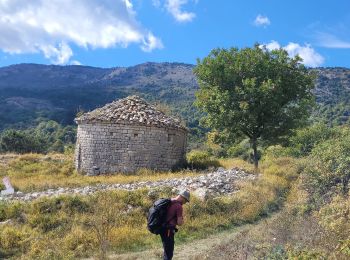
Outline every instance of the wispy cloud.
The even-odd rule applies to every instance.
[[[317,32],[316,35],[317,44],[323,47],[330,48],[342,48],[347,49],[345,48],[350,48],[350,41],[345,41],[340,39],[336,36],[332,34],[323,32]]]
[[[162,8],[164,7],[167,12],[173,16],[176,21],[181,23],[190,22],[196,17],[196,14],[192,12],[185,11],[183,10],[183,6],[189,3],[191,0],[152,0],[153,5],[158,8]],[[192,0],[192,1],[196,3],[199,1],[197,0]]]
[[[82,65],[82,63],[76,60],[72,60],[70,64],[73,65]]]
[[[195,13],[191,12],[183,11],[182,8],[183,5],[187,4],[188,1],[186,0],[167,0],[165,6],[168,12],[179,22],[188,22],[192,21],[195,17],[196,16]]]
[[[268,17],[266,16],[264,16],[260,14],[255,18],[254,23],[254,25],[258,27],[262,27],[260,26],[266,27],[271,24],[271,23]]]
[[[262,44],[269,50],[271,50],[283,48],[284,49],[288,52],[289,56],[293,57],[297,55],[298,55],[304,60],[301,62],[307,66],[313,67],[317,67],[323,64],[325,60],[323,56],[318,53],[308,44],[306,44],[303,46],[297,43],[290,42],[285,46],[281,47],[281,45],[276,41],[271,41],[271,42],[267,44]]]
[[[37,0],[33,1],[21,0],[12,0],[10,1],[0,0],[0,49],[5,52],[14,54],[29,53],[36,53],[40,52],[53,63],[58,64],[67,64],[74,55],[71,44],[86,48],[107,48],[119,46],[126,47],[131,43],[139,44],[141,49],[145,51],[150,51],[154,49],[163,47],[161,40],[146,29],[142,27],[136,19],[136,14],[130,0],[49,0]]]

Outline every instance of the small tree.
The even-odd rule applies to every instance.
[[[297,56],[293,58],[289,57],[287,52],[282,49],[270,51],[256,44],[253,48],[236,49],[213,49],[210,54],[202,60],[198,60],[194,72],[197,77],[200,88],[196,95],[196,105],[207,114],[203,121],[206,126],[211,127],[226,134],[232,138],[239,136],[247,136],[250,140],[253,151],[253,158],[256,169],[258,168],[258,153],[257,148],[259,139],[263,139],[274,143],[278,142],[278,137],[288,134],[290,130],[298,126],[307,119],[313,100],[313,95],[311,91],[314,87],[313,76],[300,62],[301,58]]]
[[[98,259],[104,260],[107,259],[107,252],[110,246],[111,232],[113,228],[118,227],[122,223],[125,218],[127,207],[126,209],[126,205],[117,200],[113,193],[114,192],[103,191],[105,192],[100,192],[94,195],[94,203],[92,207],[92,214],[88,216],[85,222],[85,226],[91,227],[97,239],[99,247],[99,254]]]

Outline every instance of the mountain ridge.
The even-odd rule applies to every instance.
[[[135,66],[103,68],[81,65],[49,65],[30,63],[17,64],[0,67],[0,130],[11,127],[18,128],[25,128],[35,125],[37,120],[50,119],[57,121],[62,124],[73,124],[73,119],[78,111],[89,111],[117,99],[123,98],[129,95],[137,94],[151,102],[160,102],[168,104],[172,109],[174,113],[184,118],[190,128],[198,125],[198,119],[200,114],[192,105],[195,98],[194,94],[198,87],[196,79],[192,72],[195,65],[178,62],[146,62]],[[350,69],[343,67],[320,67],[312,69],[318,73],[315,92],[317,101],[320,106],[316,111],[315,115],[320,118],[324,114],[337,124],[343,123],[348,120],[350,103]]]

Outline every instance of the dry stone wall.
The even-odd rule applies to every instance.
[[[78,125],[76,150],[75,159],[75,165],[78,170],[91,174],[123,172],[133,172],[141,168],[145,168],[157,170],[170,170],[183,162],[185,152],[187,133],[184,129],[163,128],[152,126],[129,124],[106,123],[102,122],[95,122],[93,123],[82,123]]]
[[[149,189],[149,195],[155,195],[158,191],[162,190],[166,187],[171,187],[174,193],[185,188],[190,190],[193,195],[201,199],[205,199],[214,196],[214,197],[233,193],[239,190],[240,185],[236,184],[242,181],[252,181],[259,177],[258,175],[248,173],[243,170],[236,168],[227,170],[220,168],[217,171],[204,174],[194,177],[186,177],[174,179],[166,179],[153,182],[149,181],[136,182],[124,184],[117,183],[113,184],[100,184],[92,186],[78,187],[64,187],[37,192],[23,193],[19,191],[5,196],[0,196],[0,201],[9,201],[13,200],[28,201],[43,197],[52,197],[62,195],[89,195],[99,191],[116,190],[126,190],[131,191],[142,188],[146,188]]]

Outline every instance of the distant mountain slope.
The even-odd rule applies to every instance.
[[[21,64],[0,68],[0,130],[9,127],[15,127],[26,128],[35,124],[35,120],[42,118],[52,119],[64,124],[72,124],[76,113],[80,110],[88,111],[117,99],[122,98],[131,94],[138,94],[152,102],[160,101],[168,104],[173,108],[174,112],[188,119],[189,124],[197,124],[197,122],[192,122],[194,117],[192,113],[197,113],[192,106],[194,98],[194,93],[197,88],[196,80],[192,72],[192,65],[177,63],[147,63],[127,68],[98,68],[83,66],[64,66],[29,64]]]
[[[86,85],[93,82],[101,80],[104,76],[112,71],[112,69],[106,69],[83,66],[62,66],[50,65],[28,64],[20,64],[16,65],[12,65],[7,67],[0,68],[0,89],[12,88],[31,89],[48,89],[57,87]]]
[[[346,68],[341,68],[338,67],[334,68],[321,68],[315,69],[318,75],[315,91],[316,98],[319,108],[315,110],[315,115],[318,119],[322,118],[335,125],[343,124],[349,119],[350,113],[350,69]]]
[[[176,114],[181,115],[186,121],[189,127],[193,128],[198,125],[199,112],[193,107],[194,94],[198,87],[195,77],[192,72],[193,65],[178,63],[145,63],[131,67],[101,68],[82,66],[66,66],[27,64],[19,64],[0,68],[0,130],[9,127],[20,127],[25,128],[35,125],[37,120],[44,118],[55,120],[62,124],[73,124],[73,120],[77,112],[81,110],[87,111],[103,105],[113,100],[125,97],[131,94],[137,94],[152,102],[160,102],[168,104]],[[335,124],[343,123],[349,118],[350,100],[350,69],[342,68],[319,68],[315,70],[319,73],[315,91],[320,106],[315,112],[315,117],[319,119],[325,116]]]

